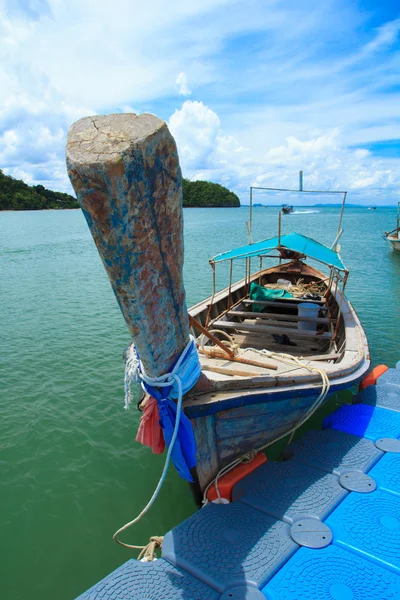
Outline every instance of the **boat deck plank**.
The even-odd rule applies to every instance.
[[[274,327],[262,324],[259,324],[246,321],[241,323],[220,319],[212,324],[214,328],[220,328],[235,329],[241,331],[257,332],[269,334],[288,335],[294,335],[297,337],[316,337],[320,339],[332,339],[332,333],[328,332],[320,332],[309,330],[302,330],[286,327]]]
[[[280,344],[273,341],[270,336],[264,336],[258,333],[234,332],[230,334],[234,341],[241,349],[252,348],[259,350],[265,349],[272,352],[276,352],[280,353],[284,352],[296,356],[312,355],[314,352],[322,356],[321,344],[315,338],[311,339],[300,339],[291,343],[294,345]],[[322,344],[326,344],[325,340]]]
[[[287,314],[259,312],[251,311],[232,310],[227,313],[230,316],[235,316],[245,318],[252,318],[279,320],[291,322],[292,321],[296,323],[300,321],[315,323],[327,324],[335,320],[333,320],[326,317],[314,317],[295,315],[291,315]]]
[[[302,299],[291,298],[277,298],[279,299],[266,301],[249,299],[244,299],[242,303],[249,304],[254,304],[266,306],[274,306],[281,305],[290,308],[294,308],[298,309],[298,305],[301,303],[309,303],[316,304],[320,305],[320,310],[328,310],[328,306],[323,306],[327,303],[325,299],[317,301]]]

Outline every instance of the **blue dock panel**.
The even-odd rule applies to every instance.
[[[369,473],[369,474],[376,482],[379,489],[389,491],[400,495],[400,454],[393,453],[388,453],[381,459]]]
[[[76,599],[79,600],[147,600],[151,599],[160,600],[216,600],[220,598],[220,594],[186,572],[179,569],[162,559],[144,563],[136,560],[130,560]]]
[[[400,369],[391,369],[378,379],[379,385],[367,387],[354,398],[354,405],[343,405],[323,421],[324,430],[308,432],[287,449],[285,462],[267,462],[234,486],[232,504],[209,504],[169,532],[164,539],[161,559],[148,563],[130,560],[82,595],[76,600],[263,600],[400,600],[400,439]]]
[[[369,494],[351,493],[327,519],[326,524],[333,530],[333,543],[365,557],[374,562],[392,570],[400,574],[400,496],[382,491],[377,490]]]
[[[324,419],[323,424],[324,429],[330,427],[351,433],[374,441],[383,437],[391,437],[395,438],[400,437],[400,414],[383,408],[375,407],[363,404],[358,404],[354,405],[344,405],[340,407],[333,413]]]
[[[307,517],[314,517],[318,519],[324,519],[340,502],[348,493],[339,483],[338,477],[292,460],[284,462],[267,462],[247,477],[235,485],[232,495],[233,500],[239,500],[274,517],[285,521],[291,524],[296,519]]]
[[[265,600],[265,597],[262,592],[255,588],[246,587],[242,586],[235,586],[234,588],[230,588],[220,596],[220,600]]]
[[[377,384],[378,386],[386,384],[390,384],[399,386],[400,388],[400,368],[395,368],[397,369],[390,369],[387,371],[377,379]]]
[[[295,460],[330,473],[340,475],[349,470],[354,470],[366,472],[383,456],[383,452],[377,449],[373,441],[335,429],[327,429],[323,430],[312,430],[307,432],[287,449],[287,453]]]
[[[164,539],[162,553],[165,558],[222,593],[231,587],[240,586],[261,587],[286,561],[298,547],[292,540],[289,533],[289,525],[275,519],[240,502],[225,505],[209,504],[169,532]]]
[[[370,385],[359,393],[353,398],[353,404],[361,403],[373,406],[390,409],[400,413],[400,387],[389,384],[379,385],[381,386]]]
[[[400,596],[400,576],[347,551],[339,547],[332,545],[318,551],[301,548],[262,590],[267,600],[398,600]]]

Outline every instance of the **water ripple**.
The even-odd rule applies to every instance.
[[[48,212],[0,213],[0,304],[3,316],[0,359],[1,419],[0,451],[2,514],[2,596],[8,600],[49,599],[70,600],[132,555],[111,542],[113,530],[137,514],[151,496],[165,457],[155,456],[134,441],[140,415],[135,410],[123,411],[123,364],[120,356],[130,338],[80,211]],[[400,334],[400,309],[398,295],[400,256],[389,250],[380,233],[393,227],[394,211],[378,210],[374,213],[354,209],[346,212],[342,257],[351,269],[348,293],[365,326],[374,360],[393,365],[399,357],[396,350]],[[248,217],[245,209],[192,209],[185,211],[185,283],[189,305],[200,300],[212,291],[208,262],[210,256],[247,242],[245,223]],[[172,470],[153,510],[126,539],[143,544],[152,534],[162,534],[195,510],[187,487]],[[284,222],[284,228],[292,228],[331,243],[335,236],[338,213],[334,208],[313,214],[299,213]],[[262,239],[276,234],[277,213],[262,208],[254,213],[254,239]],[[218,269],[217,281],[219,288],[227,283],[228,267]],[[235,276],[241,276],[241,265],[235,265]]]

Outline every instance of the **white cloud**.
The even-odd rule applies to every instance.
[[[140,110],[136,109],[130,105],[126,105],[128,104],[121,106],[121,112],[126,113],[140,114]]]
[[[202,102],[194,101],[186,101],[180,110],[176,110],[169,120],[169,127],[177,142],[183,168],[189,169],[193,168],[197,169],[202,168],[203,164],[209,161],[210,154],[213,150],[216,144],[216,139],[220,125],[220,121],[216,113],[207,107]]]
[[[176,88],[179,94],[182,95],[187,96],[191,95],[191,91],[188,86],[186,73],[182,72],[178,75],[178,76],[176,80]]]
[[[261,156],[253,154],[231,135],[224,135],[218,115],[212,110],[201,102],[185,101],[180,110],[176,110],[169,122],[169,127],[176,140],[184,176],[193,180],[202,179],[217,181],[235,190],[243,202],[248,202],[248,192],[250,185],[297,188],[298,182],[298,171],[303,169],[305,189],[348,190],[354,202],[366,201],[374,195],[376,203],[376,189],[385,190],[385,201],[393,201],[400,186],[400,160],[375,159],[367,149],[349,149],[344,143],[339,128],[330,129],[302,140],[289,135],[283,144],[273,147]]]
[[[384,24],[377,29],[377,33],[373,40],[366,44],[364,50],[363,54],[367,56],[372,53],[375,52],[383,46],[387,46],[393,44],[396,40],[399,34],[400,30],[400,19],[395,19],[395,20]]]
[[[397,43],[400,26],[399,18],[369,27],[370,13],[365,12],[355,3],[328,0],[319,6],[311,0],[254,0],[251,11],[247,0],[151,0],[147,4],[136,0],[114,0],[112,9],[106,0],[39,0],[24,2],[0,1],[0,167],[13,174],[23,172],[30,180],[69,190],[64,161],[66,132],[73,121],[88,114],[116,112],[152,112],[168,120],[178,143],[184,174],[219,181],[247,196],[248,186],[260,177],[279,183],[293,176],[287,173],[303,167],[311,184],[346,186],[356,191],[399,187],[398,162],[394,159],[378,159],[370,153],[350,146],[400,138],[400,95],[398,91],[400,56]],[[191,95],[194,100],[176,108],[176,91],[183,96]],[[288,27],[287,22],[295,22],[297,27]]]

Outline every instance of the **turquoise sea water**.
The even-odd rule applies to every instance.
[[[111,539],[115,529],[135,516],[151,496],[165,458],[153,455],[134,441],[139,418],[136,408],[124,412],[122,351],[129,341],[128,333],[80,210],[38,212],[0,213],[0,306],[1,314],[0,371],[0,430],[1,504],[0,547],[1,597],[7,600],[70,600],[132,556],[130,552],[114,544]],[[363,322],[370,344],[372,361],[393,365],[399,359],[400,321],[400,253],[394,253],[380,235],[395,226],[395,209],[378,209],[374,212],[352,207],[345,212],[341,256],[351,270],[347,293]],[[189,306],[210,294],[211,276],[208,260],[211,256],[247,242],[246,209],[185,209],[185,282]],[[146,543],[150,535],[161,535],[195,510],[187,485],[171,471],[155,507],[125,539],[133,543]],[[320,208],[315,212],[297,212],[282,218],[283,232],[295,230],[330,244],[335,237],[339,211],[335,208]],[[254,209],[254,240],[276,235],[277,209]],[[222,286],[227,271],[218,268],[217,283]]]

